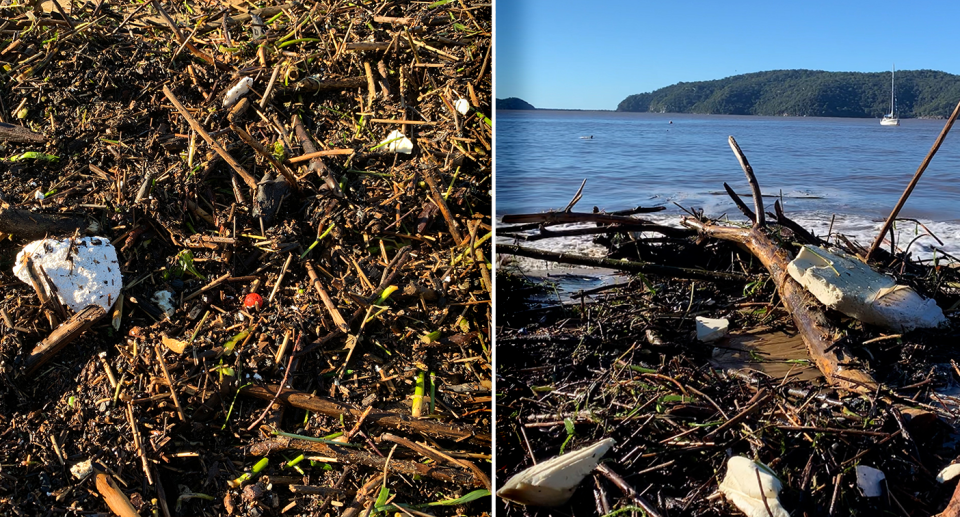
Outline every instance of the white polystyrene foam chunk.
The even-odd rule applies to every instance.
[[[911,330],[915,328],[931,328],[947,322],[942,311],[933,299],[925,299],[908,286],[897,285],[893,278],[876,272],[862,262],[840,251],[833,252],[817,246],[804,246],[798,255],[788,266],[788,271],[792,278],[802,285],[824,305],[863,322],[882,326],[895,330]]]
[[[465,99],[461,98],[454,102],[454,106],[457,111],[463,115],[467,115],[470,109],[470,103]]]
[[[698,340],[702,342],[708,342],[715,341],[724,337],[728,334],[729,328],[729,320],[725,318],[714,319],[697,316],[695,319],[696,323],[697,335]]]
[[[168,290],[161,290],[154,293],[151,299],[168,317],[173,317],[176,310],[174,299],[174,293]]]
[[[779,480],[767,466],[754,462],[744,456],[732,456],[727,463],[727,472],[719,487],[720,492],[738,508],[749,517],[767,517],[771,514],[775,517],[789,517],[789,513],[780,504],[778,496],[782,486]]]
[[[497,495],[505,499],[525,505],[548,506],[560,506],[568,501],[581,481],[597,466],[599,460],[615,443],[614,439],[608,438],[587,447],[551,459],[524,470],[512,477],[498,490]]]
[[[878,497],[882,495],[882,482],[885,478],[884,473],[876,468],[862,465],[857,465],[856,470],[857,482],[858,486],[865,497]]]
[[[224,94],[223,107],[230,107],[239,100],[239,98],[248,92],[253,83],[253,79],[249,77],[244,77],[235,85]]]
[[[413,144],[411,140],[405,136],[398,130],[393,130],[381,144],[386,143],[385,148],[388,152],[396,153],[409,154],[413,153]]]
[[[44,239],[32,242],[26,245],[17,256],[13,272],[21,280],[30,284],[30,278],[25,266],[27,254],[35,264],[41,266],[57,290],[61,303],[76,312],[96,303],[108,311],[120,294],[122,286],[122,278],[115,248],[108,239],[101,237],[84,237],[75,239]]]

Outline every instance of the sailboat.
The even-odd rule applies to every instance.
[[[900,124],[899,119],[895,113],[896,106],[895,103],[895,65],[892,70],[891,83],[891,112],[888,114],[883,116],[880,123],[883,126],[899,126]]]

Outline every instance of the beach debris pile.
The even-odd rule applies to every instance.
[[[478,515],[491,514],[492,308],[492,4],[474,1],[429,3],[165,2],[6,2],[3,8],[3,86],[0,90],[0,262],[5,289],[0,311],[0,515],[76,514],[280,516],[385,514]]]

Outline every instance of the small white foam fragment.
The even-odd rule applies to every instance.
[[[497,495],[504,499],[525,505],[544,506],[560,506],[566,504],[582,480],[596,467],[599,460],[615,443],[615,439],[607,438],[587,447],[544,461],[513,476],[498,490]]]
[[[81,480],[86,479],[89,475],[93,473],[92,460],[88,459],[75,464],[70,468],[70,472],[77,478]]]
[[[170,318],[172,318],[176,310],[172,292],[168,290],[161,290],[154,293],[151,299],[152,302],[156,303],[161,310]]]
[[[767,517],[771,514],[775,517],[789,517],[789,513],[780,504],[778,497],[783,485],[768,467],[742,456],[732,456],[727,463],[727,472],[719,487],[720,492],[741,511],[749,517]],[[766,511],[769,504],[770,512]]]
[[[228,90],[224,96],[223,107],[230,107],[238,101],[240,97],[248,93],[253,83],[253,79],[249,77],[244,77],[238,81],[238,83]]]
[[[859,465],[856,467],[857,483],[864,497],[878,497],[882,495],[882,482],[885,478],[884,472],[872,467]]]
[[[798,255],[788,266],[789,274],[809,291],[824,305],[863,322],[899,331],[906,331],[918,328],[932,328],[948,322],[934,299],[926,299],[907,286],[897,285],[893,278],[873,271],[870,267],[853,257],[840,251],[832,252],[817,246],[804,246]]]
[[[939,483],[943,483],[952,479],[960,475],[960,464],[955,463],[950,465],[949,465],[940,471],[936,478]]]
[[[79,312],[89,305],[99,305],[108,311],[120,295],[122,287],[122,278],[115,248],[106,237],[84,237],[76,239],[42,239],[28,243],[17,256],[13,271],[16,277],[30,285],[30,278],[26,267],[26,257],[30,257],[36,265],[42,267],[57,291],[60,301],[75,312]]]
[[[413,151],[413,144],[411,140],[405,136],[398,130],[393,130],[381,144],[386,144],[385,147],[386,151],[394,153],[411,154]]]
[[[698,316],[696,319],[697,339],[702,342],[710,342],[718,340],[726,336],[729,330],[729,320],[725,318],[714,319]]]
[[[460,114],[465,115],[469,114],[470,107],[470,103],[465,99],[461,98],[454,102],[454,107]]]

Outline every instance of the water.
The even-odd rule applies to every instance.
[[[642,218],[676,224],[683,212],[674,205],[702,209],[713,218],[727,213],[731,219],[744,220],[723,189],[724,181],[741,195],[749,193],[749,185],[726,139],[733,135],[755,171],[762,190],[767,211],[772,212],[774,197],[781,198],[787,215],[816,234],[826,236],[832,215],[837,215],[834,229],[868,246],[944,126],[944,120],[901,120],[901,127],[882,127],[876,119],[772,117],[597,112],[525,111],[498,111],[496,125],[496,215],[559,210],[566,206],[585,177],[588,181],[576,211],[590,211],[594,205],[608,211],[663,204],[668,210]],[[935,246],[957,256],[960,252],[960,135],[952,134],[947,137],[899,216],[921,220],[945,245],[922,236],[910,250],[927,257]],[[913,223],[900,223],[903,245],[923,230]],[[752,208],[752,199],[743,199]]]

